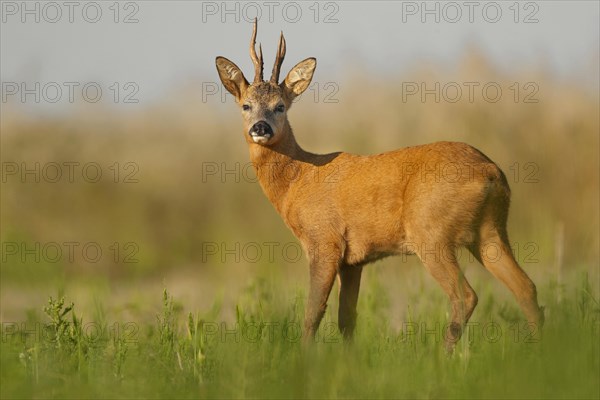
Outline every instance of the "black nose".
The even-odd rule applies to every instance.
[[[267,122],[263,121],[259,121],[252,126],[249,132],[250,135],[255,136],[263,136],[268,135],[272,136],[273,132],[271,127]]]

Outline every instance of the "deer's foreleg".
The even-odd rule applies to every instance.
[[[312,254],[310,257],[310,286],[308,300],[306,308],[304,325],[305,331],[305,340],[309,340],[313,339],[315,335],[326,309],[327,301],[340,265],[341,252],[334,247],[334,251],[323,251],[319,254]]]
[[[356,309],[360,285],[362,266],[358,266],[342,265],[339,270],[339,281],[340,285],[339,300],[338,323],[340,331],[346,339],[350,339],[353,335],[356,323],[357,314]]]

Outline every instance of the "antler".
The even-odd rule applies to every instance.
[[[258,57],[255,49],[257,29],[257,18],[255,18],[250,46],[250,54],[255,68],[255,72],[254,83],[258,83],[262,82],[263,78],[263,58],[261,45],[259,43],[259,55]]]
[[[284,59],[286,51],[286,44],[285,39],[281,31],[280,38],[276,58],[274,66],[272,71],[272,75],[270,81],[276,84],[278,84],[280,72],[280,69]]]

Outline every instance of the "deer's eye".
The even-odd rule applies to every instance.
[[[246,104],[245,103],[242,107],[243,110],[246,111],[250,110],[251,106],[250,108],[250,105]]]
[[[275,108],[275,112],[281,113],[284,112],[285,108],[285,106],[283,105],[279,105]]]

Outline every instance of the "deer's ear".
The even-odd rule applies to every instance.
[[[220,79],[224,86],[236,99],[239,102],[243,95],[249,85],[242,72],[238,66],[229,60],[223,57],[216,57],[216,66]]]
[[[294,66],[290,71],[281,85],[292,99],[301,94],[307,89],[312,79],[316,66],[316,58],[307,58]]]

